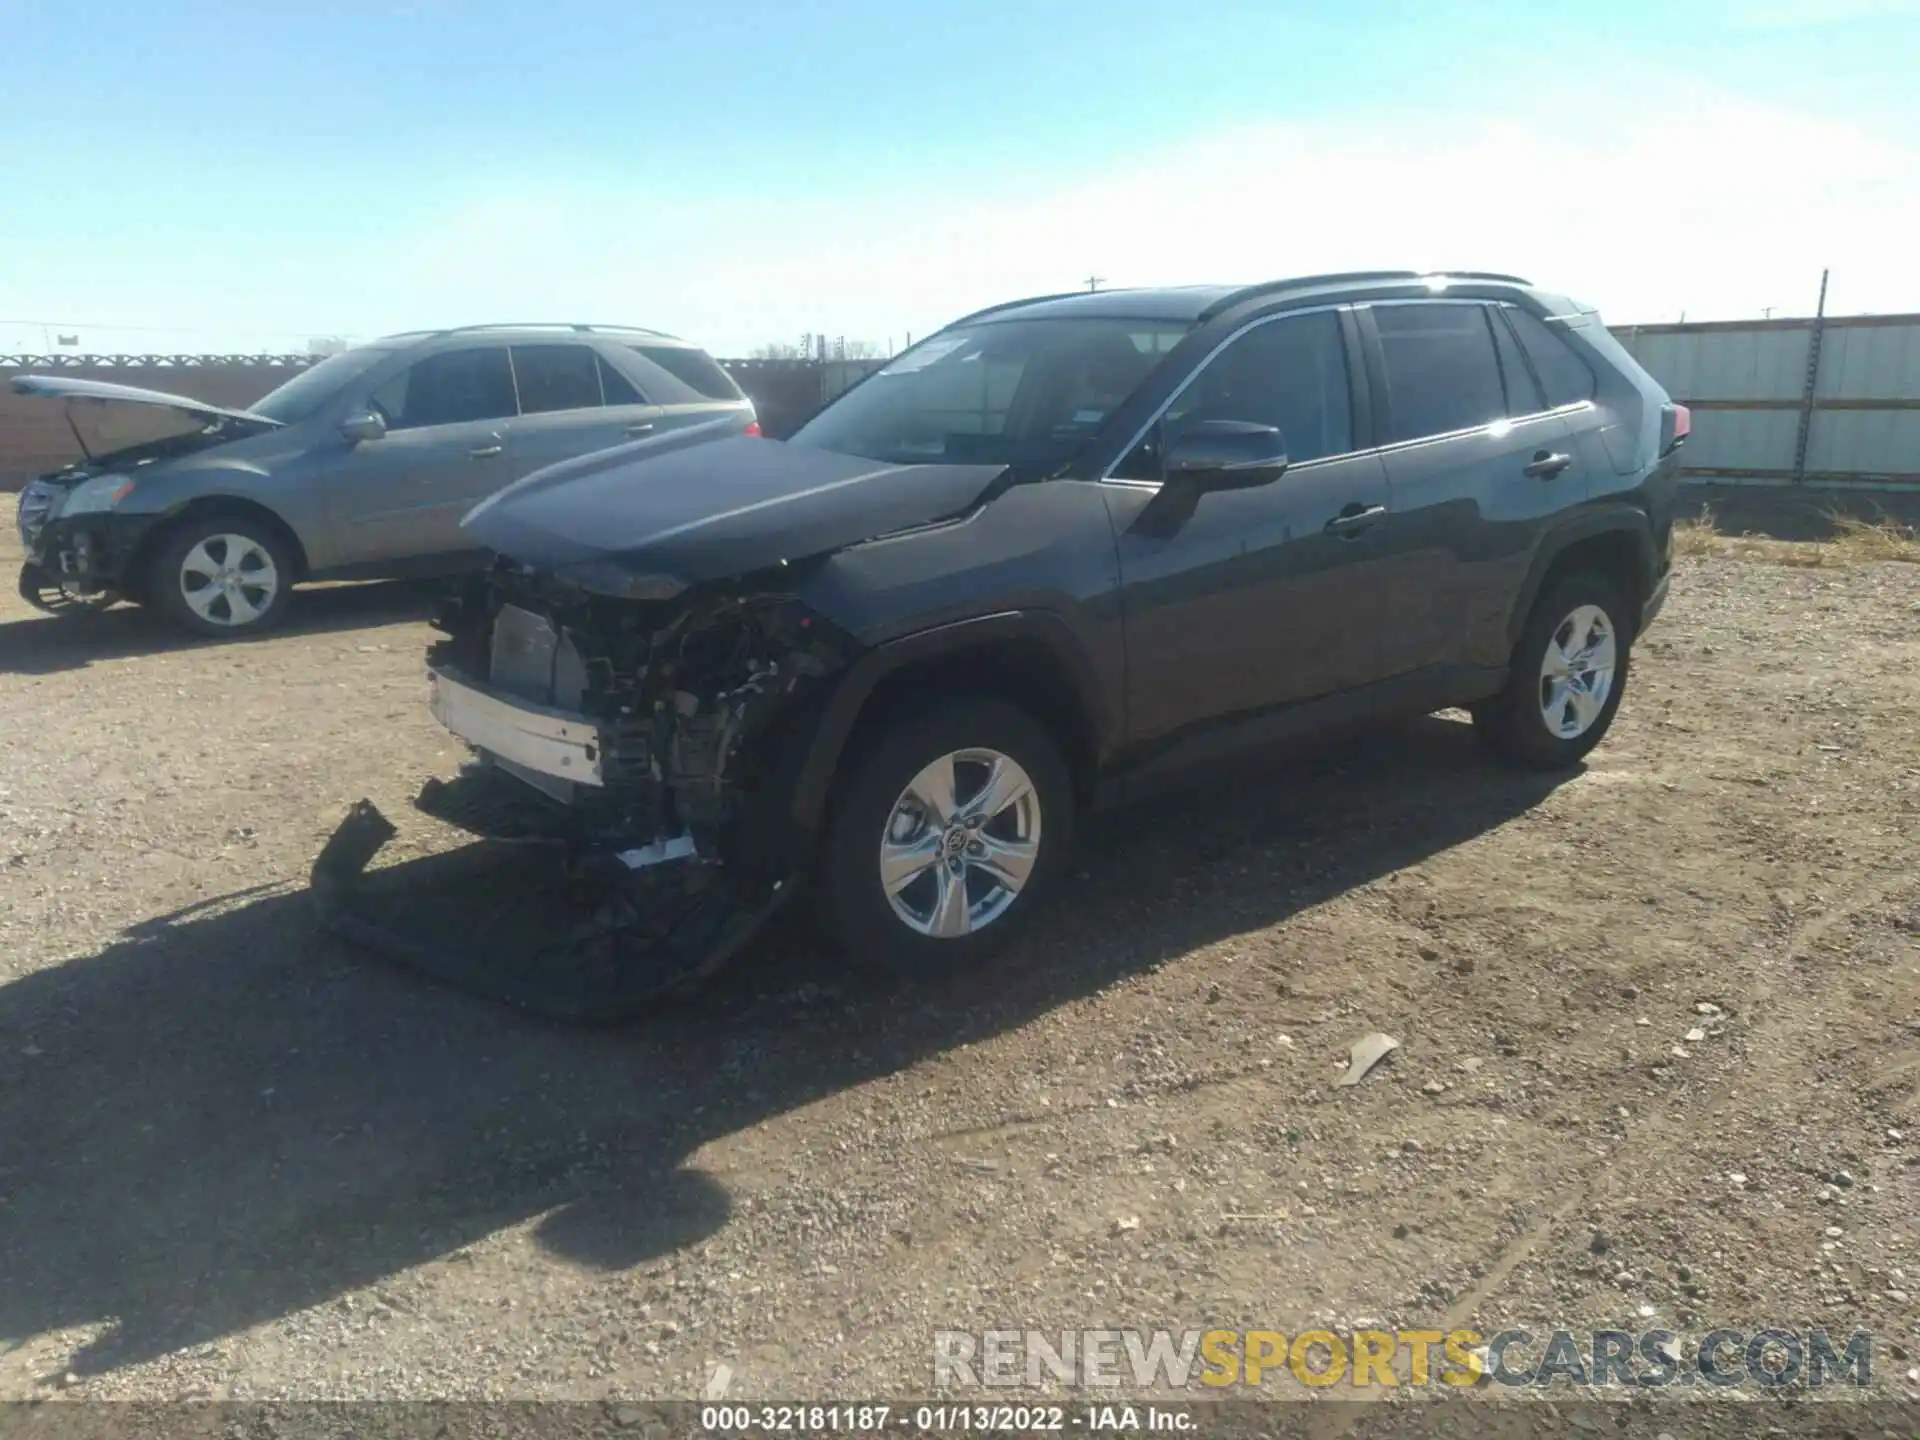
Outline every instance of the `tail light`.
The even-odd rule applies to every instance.
[[[1686,440],[1690,432],[1690,411],[1687,406],[1673,402],[1669,402],[1662,406],[1661,437],[1660,452],[1662,456],[1669,454]]]
[[[750,437],[759,437],[763,434],[761,428],[757,420],[748,423],[744,430],[743,434]]]

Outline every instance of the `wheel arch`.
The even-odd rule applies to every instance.
[[[850,666],[820,711],[798,770],[790,809],[795,829],[811,839],[825,823],[843,757],[859,743],[860,732],[903,703],[935,701],[942,694],[994,695],[1019,705],[1046,727],[1059,745],[1082,801],[1088,796],[1112,738],[1112,719],[1106,712],[1090,658],[1065,622],[1047,611],[1012,611],[935,627],[875,647]]]
[[[143,579],[165,538],[183,524],[198,520],[225,517],[246,518],[270,529],[289,551],[295,572],[291,579],[296,582],[307,578],[310,568],[306,550],[297,533],[276,511],[256,500],[232,495],[215,494],[195,497],[169,512],[146,533],[129,566],[129,573]]]
[[[1537,600],[1550,584],[1569,574],[1592,570],[1618,583],[1632,606],[1631,633],[1638,635],[1644,608],[1658,577],[1658,555],[1650,519],[1639,510],[1625,509],[1585,516],[1558,529],[1539,547],[1507,624],[1507,643],[1517,645]]]

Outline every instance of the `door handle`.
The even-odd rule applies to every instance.
[[[625,427],[624,433],[629,437],[640,437],[652,433],[655,428],[654,422],[638,422]]]
[[[1363,505],[1357,501],[1348,505],[1337,515],[1328,521],[1324,527],[1327,532],[1351,538],[1369,528],[1388,512],[1385,505]]]
[[[1543,450],[1536,452],[1532,459],[1523,469],[1523,474],[1531,478],[1549,479],[1556,477],[1572,464],[1572,457],[1564,453],[1551,453]]]
[[[505,448],[497,436],[490,438],[489,443],[472,448],[468,452],[470,458],[479,459],[489,458],[501,454]]]

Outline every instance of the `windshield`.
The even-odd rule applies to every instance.
[[[1028,476],[1049,473],[1069,460],[1191,327],[1185,322],[1092,318],[995,321],[947,330],[905,352],[807,423],[788,443],[897,463],[1000,463]]]
[[[294,424],[310,418],[334,397],[342,386],[368,370],[392,352],[382,347],[367,346],[338,353],[302,371],[247,408],[252,412],[285,424]]]

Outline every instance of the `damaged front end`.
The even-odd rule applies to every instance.
[[[505,560],[452,592],[433,622],[445,637],[428,654],[434,716],[474,754],[455,780],[427,782],[415,807],[481,841],[457,853],[369,872],[367,866],[396,830],[368,801],[356,806],[317,859],[311,883],[326,921],[335,932],[409,966],[539,1013],[572,1020],[621,1021],[660,996],[689,989],[726,963],[796,889],[804,849],[793,831],[789,796],[829,680],[851,659],[854,643],[796,599],[787,567],[659,600],[615,598]]]

